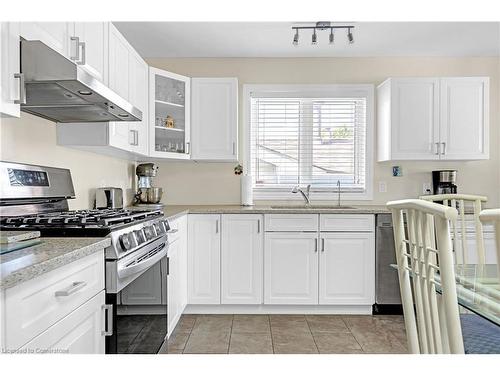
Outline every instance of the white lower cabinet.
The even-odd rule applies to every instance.
[[[124,305],[161,305],[162,301],[162,274],[159,261],[147,271],[140,276],[125,288],[121,292],[121,303]]]
[[[221,304],[262,304],[263,257],[263,216],[251,214],[224,214],[222,219],[221,262]]]
[[[220,251],[221,247],[220,226],[220,215],[216,214],[189,215],[188,228],[188,304],[220,304]]]
[[[337,233],[320,233],[319,280],[319,305],[326,305],[368,305],[374,303],[375,258],[374,245],[374,232],[339,232]]]
[[[105,350],[104,321],[103,306],[105,302],[105,291],[101,292],[52,326],[22,347],[21,351],[26,350],[31,353],[51,353],[55,354],[59,353],[82,354],[103,354]]]
[[[312,304],[318,304],[318,232],[304,233],[292,233],[268,232],[265,239],[264,260],[264,304]]]

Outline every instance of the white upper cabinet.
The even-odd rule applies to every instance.
[[[75,62],[80,65],[92,75],[100,81],[107,84],[108,62],[108,37],[107,39],[108,27],[106,22],[76,22],[74,25],[74,32],[71,39],[70,50],[70,54]]]
[[[221,266],[221,304],[262,304],[263,261],[263,216],[256,214],[228,214],[222,216]]]
[[[1,22],[0,25],[0,115],[3,117],[20,117],[20,103],[23,97],[22,77],[20,73],[20,37],[19,39],[20,26],[20,22]]]
[[[238,155],[237,149],[238,141],[238,82],[236,78],[191,78],[191,96],[192,154],[191,159],[196,160],[219,161],[237,161]]]
[[[464,160],[489,159],[489,78],[481,77],[453,77],[451,78],[389,78],[378,87],[378,161],[395,160]]]
[[[51,48],[68,58],[75,57],[71,55],[72,50],[71,43],[76,43],[76,40],[72,40],[71,38],[74,32],[74,23],[66,22],[22,22],[21,24],[20,35],[27,40],[39,40]],[[73,48],[73,52],[76,52],[76,48]]]
[[[191,147],[190,132],[191,128],[190,113],[191,93],[191,79],[187,77],[155,68],[149,67],[149,155],[158,158],[183,159],[190,159]]]
[[[441,107],[440,128],[441,158],[449,160],[462,159],[489,159],[489,79],[481,77],[471,77],[467,78],[441,78],[441,94],[440,99]]]

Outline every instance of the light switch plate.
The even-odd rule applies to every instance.
[[[379,192],[381,193],[383,193],[387,192],[387,185],[385,181],[379,181]]]

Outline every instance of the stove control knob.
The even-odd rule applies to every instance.
[[[162,222],[165,232],[168,232],[170,230],[170,226],[168,220],[163,220],[160,222]]]
[[[131,237],[129,233],[125,233],[119,237],[119,242],[121,247],[123,251],[127,251],[131,249],[133,246]]]
[[[165,233],[164,227],[162,223],[160,222],[158,222],[154,224],[154,227],[157,235],[159,235]]]
[[[147,240],[150,240],[154,238],[155,236],[154,230],[152,225],[150,226],[145,226],[144,228],[144,232]]]
[[[137,243],[139,245],[145,242],[146,240],[144,234],[145,233],[141,230],[136,230],[134,231]]]

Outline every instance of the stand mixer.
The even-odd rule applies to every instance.
[[[162,195],[162,187],[154,187],[151,180],[157,175],[158,167],[153,163],[143,163],[136,166],[136,174],[138,178],[138,190],[135,196],[135,200],[134,205],[140,207],[148,207],[154,209],[163,207],[163,204],[160,203]]]

